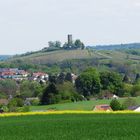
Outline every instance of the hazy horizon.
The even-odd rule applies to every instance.
[[[48,41],[52,41],[59,40],[63,43],[67,41],[67,34],[73,34],[73,39],[80,39],[87,45],[119,44],[124,43],[131,43],[140,42],[140,30],[139,26],[140,22],[140,0],[116,0],[118,1],[110,0],[61,0],[61,2],[57,0],[39,0],[41,1],[33,0],[11,0],[6,0],[4,1],[0,1],[0,44],[1,50],[0,54],[18,54],[33,51],[39,50],[47,46]]]

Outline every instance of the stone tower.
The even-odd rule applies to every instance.
[[[68,36],[68,44],[70,47],[73,43],[72,35],[70,33]]]

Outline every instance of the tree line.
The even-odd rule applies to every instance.
[[[84,43],[79,39],[76,40],[70,44],[67,42],[66,41],[63,45],[60,41],[49,41],[48,43],[48,47],[43,48],[42,50],[43,52],[46,51],[54,51],[62,49],[65,50],[81,49],[82,49],[86,48],[85,47]]]
[[[132,81],[127,74],[123,76],[118,73],[111,71],[107,71],[99,72],[97,69],[93,68],[88,68],[79,75],[74,80],[71,73],[67,73],[61,72],[60,74],[54,75],[50,75],[49,77],[49,81],[46,83],[39,82],[26,80],[20,81],[18,82],[11,79],[0,80],[0,98],[3,99],[7,99],[10,101],[8,105],[9,109],[15,111],[16,107],[23,107],[27,98],[35,98],[35,99],[31,101],[31,105],[44,105],[60,103],[73,102],[81,101],[86,100],[90,100],[91,98],[98,99],[109,98],[108,94],[109,95],[113,95],[114,94],[120,97],[133,97],[140,96],[140,76],[138,73],[136,76],[135,80]]]

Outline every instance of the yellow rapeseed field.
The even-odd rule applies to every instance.
[[[57,114],[55,115],[64,114],[140,114],[140,112],[126,111],[115,111],[107,112],[97,111],[99,112],[93,111],[72,111],[66,110],[68,111],[54,111],[40,112],[34,112],[20,113],[6,113],[0,114],[0,117],[5,117],[20,116],[24,116],[39,115],[52,115],[55,114],[53,115]]]

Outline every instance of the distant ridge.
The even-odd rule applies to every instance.
[[[88,46],[86,46],[86,49],[103,50],[114,50],[129,49],[140,49],[140,43],[129,43],[127,44],[118,44],[104,45]],[[48,49],[50,48],[44,49],[44,48],[41,50],[28,52],[21,54],[18,55],[18,54],[13,57],[25,57],[27,56],[38,55],[40,52],[41,54],[46,53],[52,53],[64,51],[68,51],[67,50],[52,48],[54,49]],[[6,59],[12,56],[5,55],[1,56],[3,55],[0,55],[1,58],[4,59],[2,58]]]
[[[103,45],[91,46],[87,46],[87,48],[98,50],[112,50],[125,49],[140,49],[140,43],[131,43],[127,44],[122,44],[108,45]]]
[[[8,59],[12,57],[11,55],[0,55],[0,61],[3,61]]]

